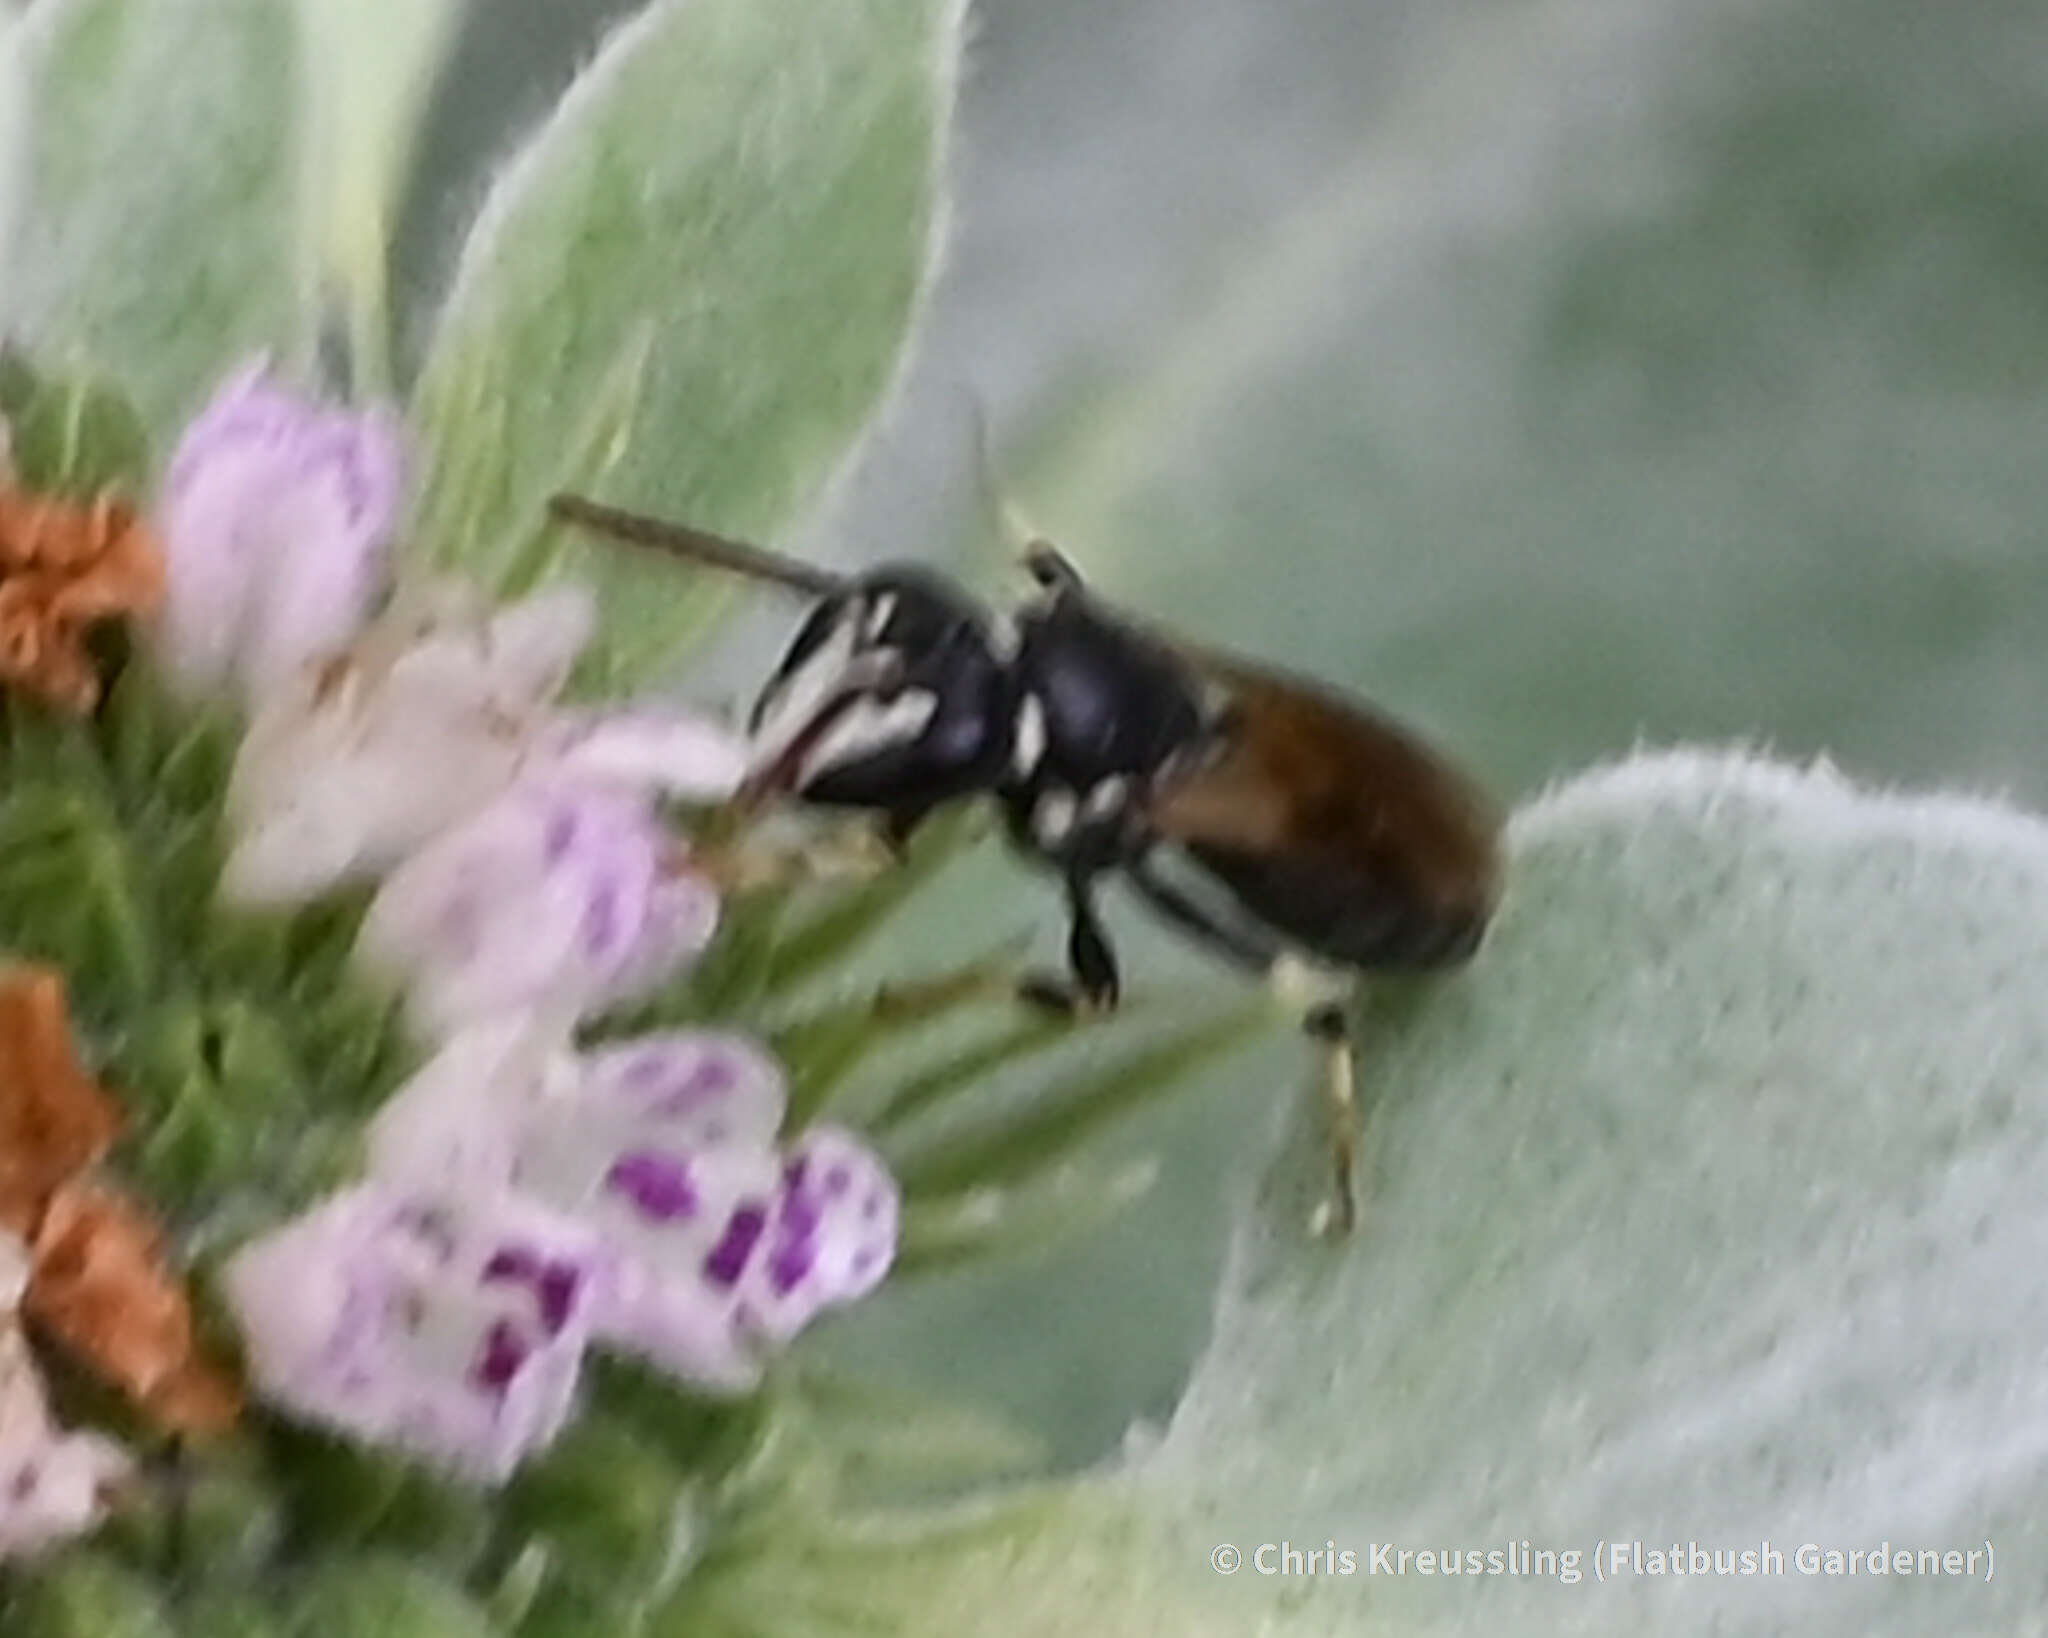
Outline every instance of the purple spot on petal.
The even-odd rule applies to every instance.
[[[628,1066],[624,1078],[627,1085],[637,1090],[648,1091],[665,1080],[671,1059],[668,1052],[659,1048],[650,1048],[637,1055]]]
[[[808,1237],[786,1241],[778,1247],[769,1264],[769,1276],[772,1288],[778,1296],[785,1296],[810,1273],[816,1262],[815,1246]]]
[[[474,1378],[480,1386],[497,1393],[504,1392],[527,1361],[530,1351],[510,1321],[499,1320],[490,1328],[474,1370]]]
[[[503,1248],[494,1254],[484,1266],[480,1277],[486,1282],[503,1281],[533,1282],[542,1272],[542,1263],[537,1253],[530,1248],[513,1246]]]
[[[707,1100],[730,1091],[738,1082],[738,1073],[730,1059],[711,1051],[699,1057],[684,1080],[658,1107],[658,1113],[671,1116],[689,1113]]]
[[[563,809],[554,814],[547,826],[544,836],[544,860],[550,865],[559,863],[574,842],[578,826],[577,817],[573,810]]]
[[[686,1158],[656,1150],[638,1150],[626,1155],[613,1165],[606,1177],[607,1187],[628,1197],[643,1216],[661,1223],[695,1215],[700,1202],[690,1176],[689,1164]]]
[[[850,1263],[850,1271],[858,1278],[863,1278],[874,1269],[878,1261],[878,1253],[873,1247],[866,1247],[856,1253]]]
[[[785,1198],[781,1216],[781,1232],[784,1238],[804,1238],[812,1234],[819,1224],[821,1213],[817,1204],[807,1195],[798,1192]]]
[[[824,1181],[824,1191],[827,1196],[835,1199],[844,1196],[850,1189],[853,1181],[851,1169],[843,1163],[833,1165],[827,1172]]]
[[[757,1202],[748,1202],[735,1210],[723,1235],[704,1260],[703,1272],[714,1284],[729,1288],[736,1284],[766,1225],[768,1212]]]
[[[551,1263],[541,1275],[536,1287],[543,1325],[551,1337],[559,1335],[568,1322],[581,1282],[580,1273],[569,1263]]]
[[[586,907],[583,926],[584,941],[591,955],[601,956],[609,952],[619,932],[619,887],[616,881],[607,881],[594,887]]]
[[[805,1157],[797,1156],[785,1162],[782,1174],[785,1187],[792,1191],[802,1190],[807,1169],[807,1163]]]

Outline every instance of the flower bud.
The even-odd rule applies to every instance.
[[[403,487],[403,454],[395,418],[381,411],[353,412],[321,405],[279,386],[261,361],[232,378],[186,430],[172,460],[156,512],[167,564],[166,594],[158,631],[161,657],[172,684],[194,695],[238,683],[248,700],[258,702],[306,662],[344,647],[365,618],[377,594]]]

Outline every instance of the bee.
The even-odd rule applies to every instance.
[[[1037,593],[1011,612],[993,611],[945,576],[911,563],[842,574],[713,534],[560,494],[549,505],[556,519],[785,588],[815,602],[751,709],[752,754],[741,803],[785,801],[872,814],[898,849],[934,810],[970,797],[992,797],[1015,850],[1059,877],[1069,920],[1067,976],[1026,983],[1031,1000],[1077,1012],[1114,1008],[1120,992],[1119,964],[1096,907],[1098,885],[1119,878],[1159,917],[1233,965],[1263,975],[1302,962],[1331,981],[1304,1008],[1303,1027],[1320,1048],[1335,1183],[1318,1225],[1341,1236],[1355,1227],[1358,1127],[1345,996],[1359,974],[1453,968],[1475,955],[1496,904],[1500,874],[1499,815],[1474,784],[1413,735],[1368,706],[1316,682],[1190,643],[1107,605],[1051,543],[1033,539],[1022,554]]]

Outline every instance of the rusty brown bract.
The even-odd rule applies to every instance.
[[[163,599],[164,560],[156,539],[127,503],[107,494],[87,503],[34,495],[0,479],[0,686],[22,689],[61,711],[87,711],[98,701],[101,683],[85,647],[86,632],[107,620],[152,615]]]
[[[36,1328],[135,1401],[158,1425],[177,1432],[214,1433],[234,1423],[240,1396],[231,1379],[199,1357],[189,1301],[168,1267],[161,1239],[149,1216],[110,1183],[86,1175],[111,1144],[121,1125],[119,1110],[79,1064],[69,1028],[61,980],[43,967],[0,966],[0,1223],[30,1247],[32,1271],[23,1309]]]

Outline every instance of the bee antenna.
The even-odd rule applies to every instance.
[[[847,577],[793,557],[685,525],[611,507],[578,495],[559,493],[548,499],[548,511],[553,518],[620,541],[652,548],[692,562],[703,564],[814,596],[827,596],[846,587]]]
[[[1081,577],[1076,569],[1017,507],[1003,482],[994,457],[986,401],[972,385],[963,385],[975,445],[977,494],[986,517],[992,522],[999,537],[1038,583],[1045,586],[1079,586]]]

